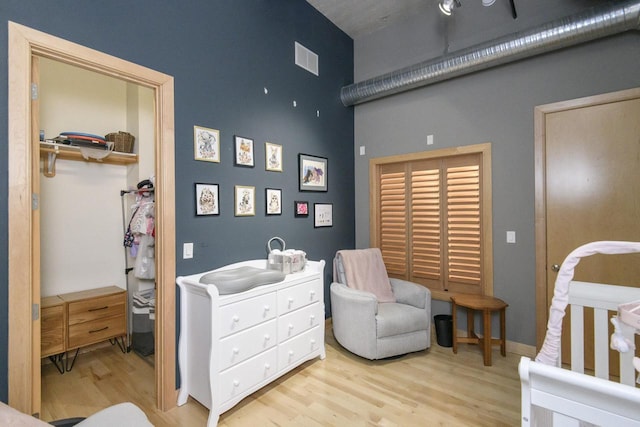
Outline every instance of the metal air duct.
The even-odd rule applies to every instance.
[[[348,106],[362,103],[409,90],[514,61],[638,28],[640,24],[640,2],[635,0],[611,3],[605,6],[593,8],[585,12],[553,21],[543,25],[502,37],[389,73],[341,88],[341,99],[344,105]]]

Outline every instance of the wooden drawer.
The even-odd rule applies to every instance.
[[[317,280],[313,280],[282,289],[278,291],[278,310],[279,316],[291,311],[292,311],[309,304],[320,301],[320,299],[323,295],[322,282]]]
[[[44,357],[64,352],[65,351],[66,325],[65,316],[66,314],[64,302],[56,296],[43,298],[41,302],[41,357]]]
[[[117,294],[103,296],[71,302],[68,303],[68,322],[69,326],[104,318],[116,316],[123,316],[126,311],[126,293],[122,292]]]
[[[102,318],[87,322],[69,325],[68,332],[68,342],[67,349],[69,350],[103,341],[107,339],[121,336],[126,334],[126,318],[122,309],[120,315]]]

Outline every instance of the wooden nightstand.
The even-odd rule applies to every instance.
[[[70,372],[77,357],[80,348],[108,340],[113,344],[117,343],[122,351],[126,353],[127,317],[127,295],[126,291],[116,286],[106,287],[43,298],[41,302],[42,309],[41,334],[41,357],[49,356],[60,372],[64,372],[62,357],[70,350],[77,350],[70,364],[67,355],[66,370]]]

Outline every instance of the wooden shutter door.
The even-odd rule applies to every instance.
[[[389,164],[381,166],[379,176],[379,216],[378,243],[389,275],[394,277],[408,279],[407,270],[407,225],[408,227],[406,204],[406,173],[404,164]]]
[[[445,287],[447,291],[480,294],[482,277],[482,252],[481,238],[482,234],[481,221],[481,184],[480,155],[465,155],[445,159],[445,179],[446,207],[444,211],[446,228],[446,278]]]

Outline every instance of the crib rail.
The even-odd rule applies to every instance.
[[[571,307],[571,370],[577,372],[584,373],[584,336],[583,332],[584,318],[584,309],[588,307],[593,308],[594,312],[593,326],[594,332],[594,366],[595,376],[606,380],[610,380],[609,365],[609,334],[610,317],[608,311],[617,311],[619,305],[631,301],[640,300],[640,288],[575,281],[569,283],[569,303]],[[631,351],[626,353],[619,353],[620,361],[620,383],[632,386],[635,384],[635,370],[632,363],[634,353]],[[635,330],[631,327],[622,323],[621,328],[624,336],[633,342]]]

